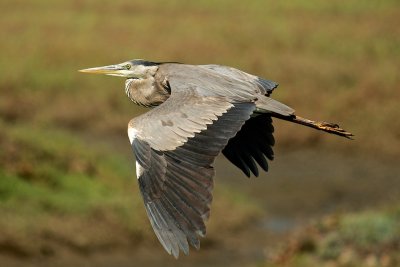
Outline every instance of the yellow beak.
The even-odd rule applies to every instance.
[[[119,76],[123,73],[120,73],[126,69],[119,65],[110,65],[108,66],[97,67],[79,70],[79,72],[87,73],[100,74],[114,75]]]

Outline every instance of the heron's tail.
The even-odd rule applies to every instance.
[[[273,116],[278,118],[284,120],[292,122],[316,129],[324,131],[333,134],[345,137],[349,139],[353,139],[353,134],[343,129],[337,124],[326,122],[314,121],[300,117],[300,116],[293,115],[289,116],[283,116],[278,114],[274,114]]]

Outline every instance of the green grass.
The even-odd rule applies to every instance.
[[[399,241],[400,235],[400,228],[399,217],[394,214],[387,214],[380,212],[370,212],[359,215],[347,216],[341,221],[340,230],[340,234],[345,242],[352,242],[359,248],[363,250],[377,250],[385,244],[395,243]]]
[[[0,160],[3,167],[0,172],[0,207],[11,208],[18,206],[25,207],[41,212],[86,212],[96,207],[106,207],[112,205],[113,200],[119,198],[117,194],[133,194],[132,190],[123,190],[127,185],[131,185],[133,173],[132,164],[124,157],[108,153],[107,149],[86,143],[67,132],[56,129],[39,129],[26,125],[18,124],[10,128],[1,123],[5,130],[2,134]]]

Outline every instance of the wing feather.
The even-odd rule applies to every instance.
[[[209,218],[212,196],[214,169],[212,165],[216,157],[226,145],[229,139],[236,134],[255,109],[255,103],[241,103],[231,104],[227,99],[211,97],[199,97],[194,90],[189,92],[196,99],[192,100],[198,113],[192,114],[188,106],[181,102],[173,109],[169,106],[164,106],[171,98],[177,101],[181,97],[186,97],[188,93],[177,93],[174,98],[170,97],[164,104],[129,122],[130,132],[134,132],[136,136],[131,136],[133,150],[141,171],[138,178],[139,186],[151,224],[159,240],[167,252],[177,257],[182,250],[186,255],[189,251],[189,244],[196,248],[200,246],[199,237],[206,235],[205,220]],[[161,113],[162,120],[169,121],[163,126],[159,121]],[[178,114],[191,114],[186,117]],[[153,137],[155,132],[159,137]],[[175,139],[179,139],[178,143]]]
[[[272,125],[272,120],[270,114],[261,114],[248,120],[234,138],[230,139],[227,145],[222,151],[226,158],[232,162],[236,166],[243,171],[246,176],[250,177],[250,171],[256,176],[260,175],[259,172],[255,160],[263,170],[268,171],[268,163],[266,159],[273,160],[274,154],[272,148],[275,142],[273,135],[274,129]]]

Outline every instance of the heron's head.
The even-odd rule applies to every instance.
[[[128,78],[144,78],[150,75],[154,75],[154,73],[157,69],[158,64],[153,62],[142,60],[135,59],[118,64],[91,68],[79,70],[81,72],[88,73],[103,74],[107,75],[123,77]]]

